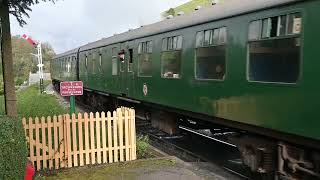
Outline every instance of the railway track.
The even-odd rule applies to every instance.
[[[159,149],[170,155],[175,156],[187,162],[206,162],[211,163],[219,167],[225,171],[232,174],[237,176],[240,179],[253,179],[252,175],[249,172],[242,164],[240,159],[240,155],[235,145],[229,143],[222,140],[220,140],[224,138],[217,138],[201,132],[186,127],[180,126],[181,133],[178,135],[171,136],[159,130],[152,127],[151,123],[147,122],[141,117],[136,117],[136,123],[138,134],[147,135],[150,140],[150,144]],[[219,132],[219,136],[221,136],[222,132]]]

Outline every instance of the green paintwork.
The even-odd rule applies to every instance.
[[[84,66],[84,54],[89,52],[80,52],[80,80],[84,81],[84,87],[117,95],[123,93],[134,99],[159,104],[166,106],[209,115],[244,123],[302,136],[313,139],[320,140],[320,114],[318,110],[320,106],[320,88],[319,81],[320,65],[319,52],[320,48],[318,44],[320,40],[320,0],[311,0],[292,5],[280,7],[200,25],[153,36],[134,40],[134,41],[101,47],[90,52],[100,50],[102,54],[102,71],[92,73],[92,63],[97,61],[88,60],[88,71]],[[299,11],[303,16],[302,45],[301,50],[302,54],[300,80],[295,84],[284,84],[270,83],[248,82],[246,75],[248,27],[250,21]],[[195,58],[195,43],[196,31],[217,28],[227,26],[227,73],[224,81],[204,81],[196,80],[194,66]],[[161,55],[162,38],[183,35],[183,45],[181,66],[182,77],[178,79],[165,79],[161,77],[160,59]],[[138,77],[138,58],[137,51],[138,43],[153,40],[153,53],[151,58],[153,70],[152,77]],[[111,47],[120,47],[126,50],[126,56],[123,72],[118,71],[118,76],[111,76],[112,68]],[[128,71],[128,47],[133,49],[133,73]],[[148,94],[144,97],[143,88],[144,83],[148,88]],[[58,76],[64,73],[54,70],[53,76]]]

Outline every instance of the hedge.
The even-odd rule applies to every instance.
[[[16,118],[0,117],[0,179],[24,179],[25,167],[27,159],[27,148],[25,136],[21,120]]]

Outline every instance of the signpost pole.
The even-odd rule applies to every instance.
[[[75,114],[75,96],[70,96],[70,114],[71,116],[74,112]]]

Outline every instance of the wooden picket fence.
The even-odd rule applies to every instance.
[[[23,123],[28,144],[29,152],[29,159],[33,164],[37,170],[48,169],[54,169],[67,168],[88,165],[136,160],[136,143],[135,120],[135,110],[122,107],[113,112],[101,113],[89,114],[85,113],[71,116],[67,114],[62,116],[53,116],[53,117],[29,119],[23,118]]]

